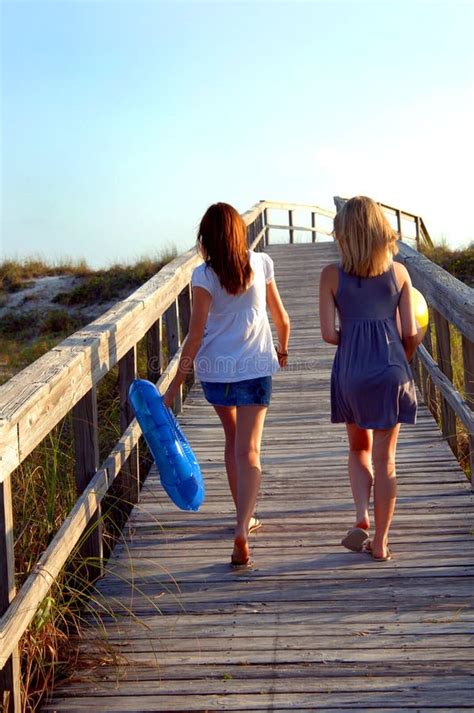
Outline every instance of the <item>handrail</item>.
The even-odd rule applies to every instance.
[[[137,421],[129,415],[127,399],[128,386],[136,374],[136,345],[145,335],[149,336],[148,361],[161,360],[161,320],[165,319],[170,362],[158,381],[159,390],[164,391],[177,371],[182,342],[187,331],[190,312],[190,282],[193,269],[202,261],[194,248],[172,261],[132,294],[90,324],[72,335],[0,388],[0,570],[0,689],[5,692],[4,709],[16,713],[21,709],[19,690],[18,642],[65,563],[87,532],[93,546],[88,549],[99,561],[102,556],[101,536],[98,517],[102,501],[117,478],[128,480],[125,492],[137,495],[139,488],[139,473],[133,458],[141,433]],[[121,409],[126,415],[121,437],[101,466],[81,474],[86,483],[73,508],[17,594],[14,587],[14,557],[12,531],[11,473],[61,420],[69,412],[88,407],[91,413],[97,412],[95,387],[99,380],[118,363],[121,389]],[[264,240],[263,208],[259,203],[243,215],[247,228],[249,248],[259,249]],[[97,421],[78,425],[76,448],[93,451],[97,433]],[[183,398],[180,392],[175,406],[179,410]],[[89,535],[88,529],[91,525],[95,528]]]
[[[163,392],[176,372],[182,343],[189,322],[191,273],[200,260],[194,248],[175,259],[135,292],[90,324],[72,335],[0,388],[0,614],[0,685],[11,694],[5,710],[15,713],[19,710],[19,681],[17,644],[58,574],[85,534],[92,542],[92,553],[101,559],[100,528],[90,535],[88,528],[97,524],[103,498],[116,480],[127,478],[129,492],[138,493],[137,446],[141,433],[137,423],[125,409],[129,382],[135,377],[137,343],[147,334],[149,363],[154,358],[160,366],[149,369]],[[18,593],[14,589],[14,569],[11,494],[11,473],[71,409],[77,423],[80,409],[96,414],[95,388],[100,379],[118,363],[122,402],[125,414],[121,436],[106,459],[82,474],[84,487],[73,508]],[[439,391],[442,431],[453,448],[453,413],[461,419],[468,431],[472,474],[474,449],[472,409],[474,404],[472,381],[474,327],[473,322],[474,298],[471,290],[401,241],[399,258],[407,266],[415,286],[419,286],[431,305],[434,315],[439,365],[434,362],[430,343],[420,350],[415,369],[418,384],[430,406],[436,410],[428,384],[430,379]],[[261,201],[242,215],[247,225],[249,247],[256,249],[269,242],[272,228],[288,230],[289,242],[294,242],[295,230],[310,231],[315,242],[318,234],[332,234],[316,225],[317,216],[333,219],[334,212],[313,205]],[[462,333],[466,389],[466,400],[454,389],[450,372],[449,322]],[[92,416],[91,432],[77,428],[77,448],[93,451],[97,425]],[[288,210],[288,225],[273,225],[269,219],[271,210]],[[294,212],[304,210],[311,214],[311,227],[294,225]],[[170,361],[162,372],[162,320],[166,325],[166,338]],[[402,212],[417,221],[418,229],[424,230],[421,218]],[[401,210],[382,206],[397,213],[400,222]],[[180,393],[175,406],[179,409],[182,397]]]
[[[379,202],[378,205],[382,208],[384,212],[396,216],[397,220],[397,230],[400,240],[404,239],[402,227],[402,218],[410,219],[414,223],[416,232],[415,239],[418,250],[423,244],[429,247],[433,247],[433,242],[421,216],[399,209],[384,203]],[[347,199],[339,196],[335,196],[334,200],[338,212]]]
[[[429,303],[464,335],[471,341],[474,341],[474,290],[420,253],[416,251],[408,245],[400,241],[397,259],[406,266],[410,274],[414,287],[420,290]]]

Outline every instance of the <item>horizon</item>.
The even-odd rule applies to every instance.
[[[451,248],[467,247],[474,238],[469,206],[472,201],[468,170],[474,158],[473,43],[474,4],[463,0],[429,3],[421,1],[229,2],[114,0],[108,2],[9,0],[2,3],[2,200],[1,259],[41,257],[48,261],[85,259],[92,268],[130,261],[175,247],[179,254],[192,247],[200,218],[210,204],[219,200],[231,203],[242,213],[261,199],[310,204],[333,210],[333,196],[362,194],[422,217],[435,242],[444,239]]]

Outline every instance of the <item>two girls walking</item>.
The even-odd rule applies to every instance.
[[[347,202],[335,219],[335,236],[341,256],[341,264],[327,266],[321,274],[320,301],[321,330],[323,339],[338,346],[333,368],[331,387],[332,422],[345,422],[349,439],[349,473],[356,511],[355,523],[341,543],[350,549],[360,551],[364,545],[376,560],[389,560],[388,533],[395,505],[395,451],[400,422],[414,423],[416,412],[415,392],[408,362],[417,346],[418,338],[413,313],[410,278],[405,268],[391,260],[396,252],[396,237],[378,206],[370,199],[358,197]],[[214,407],[225,432],[225,464],[230,489],[236,508],[236,522],[231,565],[244,568],[250,564],[249,534],[261,525],[255,517],[255,507],[261,480],[260,448],[264,422],[271,395],[273,374],[287,363],[290,322],[279,295],[270,256],[248,250],[245,223],[236,210],[226,203],[217,203],[208,209],[201,222],[198,233],[198,244],[204,263],[195,269],[192,277],[193,305],[188,335],[183,347],[178,370],[164,397],[166,406],[171,404],[193,361],[206,398]],[[375,535],[369,540],[369,499],[375,478]],[[274,347],[266,308],[274,321],[278,342]],[[341,326],[336,329],[336,313]]]

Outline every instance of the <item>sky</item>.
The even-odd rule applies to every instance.
[[[180,253],[193,245],[199,220],[209,205],[219,200],[233,204],[241,213],[261,199],[317,204],[333,210],[333,196],[363,194],[422,216],[434,239],[445,239],[451,247],[465,246],[473,240],[472,187],[474,104],[474,0],[312,0],[263,0],[202,2],[198,0],[2,0],[1,5],[1,259],[40,256],[48,260],[85,258],[94,268],[156,254],[175,246]]]

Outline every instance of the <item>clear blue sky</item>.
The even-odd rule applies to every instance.
[[[474,3],[460,0],[420,1],[229,2],[112,0],[4,1],[2,5],[2,256],[85,257],[93,266],[134,258],[175,244],[180,252],[193,244],[197,222],[208,205],[218,199],[233,203],[241,212],[261,198],[313,203],[332,208],[332,196],[362,193],[422,215],[435,237],[445,236],[452,245],[465,245],[474,238],[472,214],[474,24]]]

